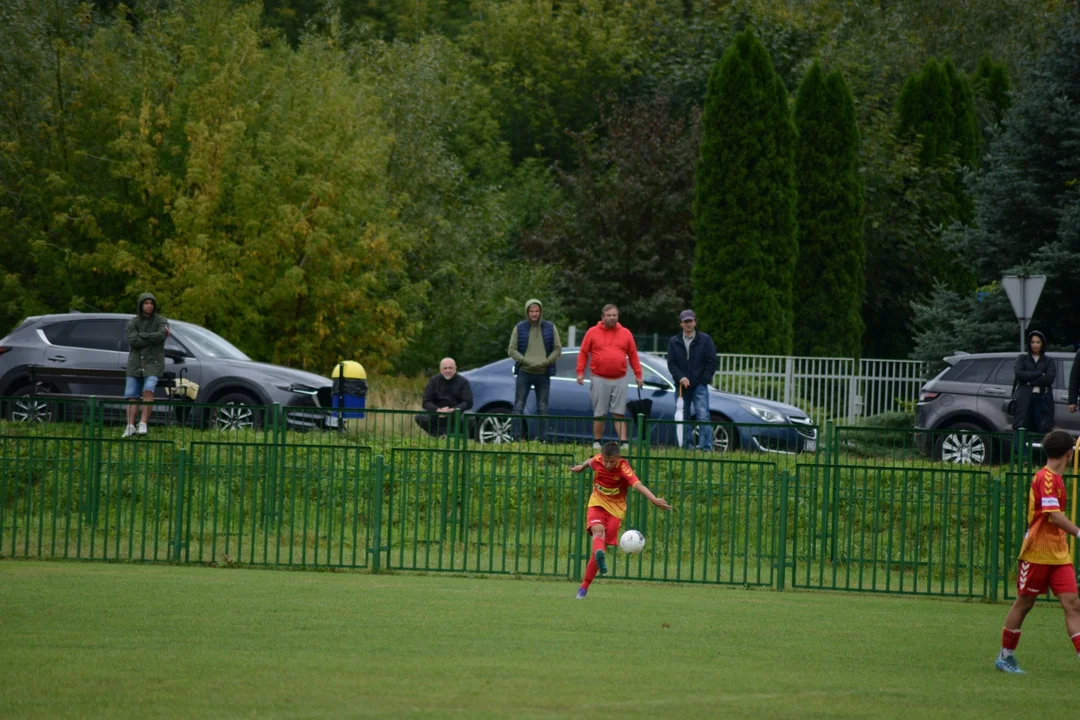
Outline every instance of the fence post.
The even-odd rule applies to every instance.
[[[777,591],[782,592],[785,588],[787,562],[786,558],[787,552],[787,533],[790,471],[784,470],[779,475],[780,484],[779,533],[779,547],[777,553],[778,562]]]
[[[832,471],[832,444],[835,438],[833,432],[834,422],[826,419],[824,435],[824,459],[821,515],[821,551],[823,556],[827,554],[831,514],[830,498]]]
[[[379,571],[381,567],[381,555],[382,545],[381,541],[382,507],[384,491],[384,456],[380,454],[375,456],[374,489],[374,495],[372,505],[372,547],[370,551],[372,555],[371,567],[373,571]]]
[[[571,348],[576,347],[576,326],[571,324],[568,328],[568,336],[567,334],[568,342],[567,347]]]
[[[576,581],[582,580],[583,575],[582,564],[586,531],[585,522],[585,506],[587,499],[585,478],[587,474],[571,474],[572,481],[576,482],[577,486],[576,519],[576,532],[574,532],[574,544],[573,561],[571,565],[572,579]],[[589,490],[591,494],[591,479]]]
[[[789,405],[793,403],[794,391],[794,369],[793,364],[794,358],[790,356],[785,356],[784,361],[785,368],[784,376],[783,402]]]
[[[987,543],[990,553],[990,585],[989,599],[993,602],[998,601],[999,579],[999,543],[1001,500],[1002,490],[1000,478],[995,477],[991,486],[991,519],[990,536]]]
[[[177,450],[177,463],[176,467],[177,475],[175,484],[176,492],[174,505],[175,515],[171,560],[175,563],[180,563],[184,536],[183,530],[185,513],[185,498],[186,492],[185,485],[187,469],[186,451],[182,448]]]

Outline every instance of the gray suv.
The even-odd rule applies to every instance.
[[[124,375],[129,351],[125,327],[130,315],[98,313],[67,313],[26,318],[12,333],[0,340],[0,397],[11,398],[3,403],[3,417],[17,421],[49,419],[54,405],[37,396],[31,381],[32,367],[73,371],[71,377],[53,381],[44,373],[37,391],[83,396],[116,397],[123,395]],[[331,398],[331,380],[314,374],[280,366],[254,362],[240,350],[204,327],[169,318],[171,334],[165,344],[166,376],[189,380],[199,386],[196,402],[228,406],[216,411],[201,423],[225,429],[248,427],[262,423],[258,407],[279,403],[283,406],[329,407]],[[322,425],[322,414],[289,413],[290,424],[302,426]],[[155,410],[151,421],[164,422],[162,411]],[[121,403],[109,407],[113,414],[123,409]],[[82,378],[79,371],[111,371],[86,373]],[[158,397],[165,397],[159,386]]]
[[[1011,396],[1014,379],[1014,365],[1019,352],[1002,353],[959,354],[944,358],[949,366],[922,387],[916,409],[916,442],[920,451],[939,460],[978,464],[1004,459],[1010,446],[1008,437],[989,433],[1012,433],[1012,418],[1005,415],[1001,405]],[[1075,436],[1080,434],[1080,413],[1070,414],[1067,409],[1068,381],[1074,358],[1072,353],[1051,352],[1047,355],[1056,362],[1056,376],[1053,392],[1055,404],[1055,424]]]

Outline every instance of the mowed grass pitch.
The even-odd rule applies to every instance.
[[[1025,717],[1036,709],[1073,707],[1080,696],[1080,665],[1065,635],[1061,609],[1040,606],[1029,616],[1018,655],[1029,675],[1009,677],[992,670],[1006,606],[924,599],[596,581],[586,602],[572,600],[576,585],[568,582],[439,576],[296,572],[60,562],[1,561],[0,578],[0,717],[410,717],[549,717],[591,714],[626,717]]]

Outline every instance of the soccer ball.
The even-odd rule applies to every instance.
[[[629,554],[635,554],[639,553],[644,549],[646,541],[644,536],[639,530],[629,530],[623,533],[619,541],[619,546],[622,552]]]

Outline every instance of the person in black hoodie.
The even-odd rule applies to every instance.
[[[1025,428],[1039,434],[1049,432],[1054,426],[1054,410],[1053,387],[1056,374],[1055,362],[1045,353],[1046,341],[1045,336],[1038,330],[1028,333],[1028,352],[1020,354],[1015,361],[1014,370],[1015,398],[1016,402],[1013,426],[1014,430]]]
[[[422,402],[422,406],[426,413],[416,415],[415,419],[418,425],[433,436],[445,435],[450,417],[456,409],[466,411],[472,408],[473,398],[469,381],[464,377],[457,374],[456,362],[448,357],[440,361],[440,372],[431,378],[424,391]]]

